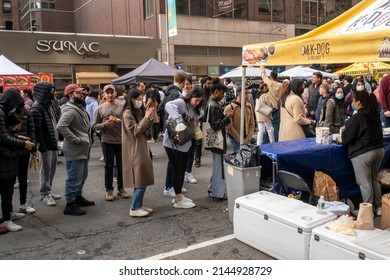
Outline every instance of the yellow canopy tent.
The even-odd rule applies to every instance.
[[[362,76],[368,75],[372,75],[377,79],[379,75],[390,73],[390,64],[385,63],[381,62],[365,62],[361,63],[355,63],[335,72],[335,74],[339,75],[344,74],[342,75],[347,75],[355,77],[357,76],[364,75]]]
[[[242,50],[242,65],[256,65],[260,64],[269,65],[289,65],[312,64],[349,63],[368,61],[390,61],[390,1],[386,0],[363,0],[346,12],[329,22],[303,35],[296,37],[276,42],[245,45]]]

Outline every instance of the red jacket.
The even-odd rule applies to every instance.
[[[380,84],[379,93],[381,105],[384,112],[389,111],[390,109],[390,75],[385,75],[387,76],[382,77]]]

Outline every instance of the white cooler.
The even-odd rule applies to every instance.
[[[325,226],[327,225],[323,225],[313,229],[310,244],[310,254],[309,258],[315,260],[356,260],[360,259],[373,260],[381,260],[390,259],[390,230],[383,230],[379,229],[369,230],[356,230],[356,236],[350,236],[332,231]]]
[[[265,253],[278,259],[309,259],[309,246],[312,229],[329,221],[336,219],[336,215],[331,213],[325,212],[319,213],[317,208],[301,201],[264,191],[254,193],[235,199],[234,222],[234,233],[237,239]]]

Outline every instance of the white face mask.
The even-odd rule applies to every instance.
[[[358,85],[357,87],[356,85],[356,90],[359,91],[363,91],[364,89],[364,85]]]
[[[137,109],[141,108],[143,104],[144,103],[140,100],[135,100],[134,103],[134,107]]]

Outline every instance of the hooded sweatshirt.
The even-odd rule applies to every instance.
[[[19,149],[24,149],[25,145],[25,141],[16,138],[8,134],[6,129],[6,125],[5,121],[9,113],[13,110],[19,105],[24,103],[23,99],[20,94],[18,90],[14,89],[9,89],[2,94],[0,98],[0,145],[12,148]]]
[[[87,113],[85,109],[82,105],[74,103],[72,100],[67,103],[62,108],[62,114],[60,119],[57,125],[57,129],[59,133],[64,136],[63,150],[66,160],[66,161],[70,161],[84,159],[89,159],[90,149],[91,145],[90,136],[90,129],[89,118]]]

